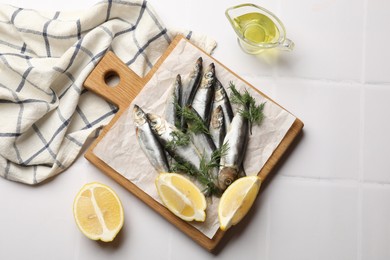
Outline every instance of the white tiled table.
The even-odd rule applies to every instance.
[[[218,254],[209,253],[195,243],[120,186],[99,171],[81,156],[68,170],[44,185],[31,187],[0,179],[0,259],[232,259],[307,260],[319,259],[330,260],[336,259],[379,260],[390,259],[390,121],[390,50],[389,46],[390,2],[383,0],[328,0],[308,1],[267,0],[254,2],[276,13],[287,27],[288,35],[297,45],[292,53],[281,53],[276,59],[265,55],[257,57],[244,54],[238,47],[234,34],[224,14],[226,8],[242,2],[238,1],[175,0],[149,1],[167,26],[182,27],[205,33],[217,40],[218,46],[213,56],[302,120],[305,124],[303,135],[262,192],[253,209],[238,227],[234,228]],[[71,210],[74,196],[82,185],[91,181],[100,181],[112,186],[123,200],[126,216],[124,229],[115,243],[107,244],[90,241],[81,234],[75,225]],[[90,7],[95,1],[9,1],[10,4],[38,9],[55,9],[70,10]]]

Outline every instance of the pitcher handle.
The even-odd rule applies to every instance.
[[[294,49],[295,43],[291,40],[287,38],[278,46],[278,47],[283,50],[290,51],[292,51]]]

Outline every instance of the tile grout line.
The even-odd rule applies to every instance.
[[[278,63],[274,64],[273,63],[272,74],[272,78],[277,79],[279,77],[278,73],[279,71],[278,66],[279,68],[278,64],[279,65]],[[278,2],[278,4],[276,9],[280,15],[281,17],[282,15],[282,1],[280,0]]]
[[[362,84],[360,91],[360,118],[359,149],[359,167],[357,183],[358,192],[357,207],[357,260],[362,260],[362,250],[363,240],[362,242],[363,236],[362,231],[363,219],[362,215],[363,209],[363,187],[365,183],[364,180],[364,149],[365,117],[364,111],[365,106],[364,93],[364,84]]]
[[[335,184],[348,184],[356,186],[370,185],[373,186],[383,186],[390,187],[390,183],[385,182],[365,181],[361,180],[360,174],[361,176],[361,171],[360,169],[358,175],[357,179],[346,179],[328,178],[312,177],[302,176],[280,175],[279,180],[279,181],[283,179],[293,179],[299,181],[308,181],[306,182],[312,181],[320,183],[320,182],[324,183]],[[359,162],[359,168],[363,164]],[[361,157],[362,151],[360,155],[359,153],[359,158]]]
[[[363,84],[367,83],[366,80],[366,75],[365,71],[366,67],[366,55],[367,43],[366,39],[367,33],[367,28],[368,4],[368,0],[363,0],[363,18],[362,25],[363,29],[362,36],[362,55],[361,60],[362,58],[361,72],[361,76],[360,80]]]
[[[266,235],[266,259],[269,260],[270,258],[270,249],[271,231],[270,233],[271,227],[270,229],[271,223],[271,204],[268,199],[267,201],[267,218]]]
[[[360,149],[359,154],[359,162],[358,183],[357,216],[357,260],[361,260],[363,252],[363,196],[364,174],[364,154],[365,120],[365,100],[364,95],[365,89],[364,85],[366,80],[365,70],[366,66],[366,48],[367,44],[366,40],[367,30],[368,8],[368,0],[363,0],[363,21],[362,28],[363,26],[362,39],[362,60],[361,75],[360,96],[360,128],[359,145]]]
[[[266,235],[266,251],[265,256],[266,260],[270,260],[271,254],[271,220],[271,205],[270,200],[267,200],[267,216]],[[272,71],[271,76],[265,77],[272,81],[276,82],[276,79],[278,79],[278,64],[274,64]],[[282,10],[282,1],[279,0],[278,3],[277,9],[279,14],[281,14]]]
[[[271,75],[256,75],[252,73],[245,73],[241,74],[241,77],[245,80],[248,78],[254,78],[270,80],[275,79],[282,80],[303,81],[311,83],[309,82],[319,82],[324,84],[341,85],[356,85],[367,84],[379,86],[384,86],[382,85],[390,86],[390,82],[385,81],[381,82],[365,82],[365,74],[366,73],[362,72],[363,76],[359,79],[358,80],[348,79],[339,80],[335,79],[315,78],[306,77],[298,76],[287,76],[279,75],[277,72],[277,67],[276,67]],[[365,57],[363,62],[364,64],[365,62]],[[364,67],[364,65],[361,66]]]

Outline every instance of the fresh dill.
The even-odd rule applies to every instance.
[[[219,163],[221,158],[226,155],[229,149],[229,146],[227,142],[226,142],[219,148],[212,152],[210,162],[208,163],[208,167],[211,168],[215,167],[219,167],[220,165]]]
[[[209,131],[204,122],[202,119],[193,108],[186,106],[182,107],[180,107],[179,114],[179,115],[183,117],[187,123],[188,127],[187,131],[190,131],[195,134],[202,133],[209,134]]]
[[[171,171],[174,172],[186,173],[191,176],[195,177],[198,175],[199,171],[194,166],[187,162],[181,160],[177,158],[174,159],[176,160],[172,163],[171,167]]]
[[[248,119],[250,127],[250,132],[252,135],[252,128],[253,124],[260,124],[262,121],[264,117],[263,110],[264,110],[265,102],[264,102],[259,105],[256,104],[256,101],[254,97],[245,89],[244,93],[240,93],[236,88],[233,82],[229,82],[229,87],[231,90],[231,94],[230,98],[231,102],[243,106],[238,111],[244,118]]]
[[[190,142],[190,137],[189,135],[178,130],[177,131],[173,131],[171,132],[172,140],[166,143],[165,147],[169,150],[174,150],[178,147],[181,146],[185,146],[189,144]]]
[[[209,196],[213,194],[216,194],[218,190],[217,186],[215,184],[215,176],[213,176],[212,171],[211,173],[213,167],[210,166],[210,162],[207,162],[205,157],[203,156],[201,159],[199,170],[197,177],[200,183],[204,185],[205,187],[203,191],[203,193],[207,196]]]
[[[174,94],[173,93],[174,97],[173,103],[175,110],[175,127],[178,127],[176,128],[181,129],[181,118],[180,113],[181,109],[179,97],[178,98],[175,92]]]
[[[199,169],[196,168],[191,164],[176,157],[174,162],[171,167],[172,172],[179,172],[186,173],[191,176],[196,178],[205,188],[203,191],[206,196],[215,195],[220,195],[220,191],[216,185],[217,181],[217,176],[212,173],[214,171],[218,171],[220,165],[219,163],[222,156],[226,155],[229,148],[228,143],[224,143],[220,148],[213,151],[210,161],[207,161],[205,157],[203,156],[200,163]]]
[[[228,144],[224,143],[221,147],[212,152],[210,161],[208,162],[202,158],[200,166],[200,171],[201,175],[200,177],[203,181],[203,183],[206,187],[205,193],[208,195],[219,195],[220,191],[218,187],[216,186],[217,180],[217,176],[211,172],[215,171],[219,171],[220,161],[221,157],[223,157],[227,152],[229,148]]]
[[[188,162],[184,161],[179,158],[175,158],[175,160],[171,167],[172,171],[174,172],[185,173],[197,179],[205,188],[202,192],[207,196],[208,196],[215,193],[216,189],[217,190],[212,177],[211,176],[208,171],[208,167],[206,161],[204,157],[202,157],[200,165],[200,169],[198,169]]]

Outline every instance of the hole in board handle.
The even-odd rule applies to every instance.
[[[119,84],[120,80],[120,77],[118,73],[114,71],[109,71],[105,74],[104,78],[105,84],[110,87],[115,87]]]

